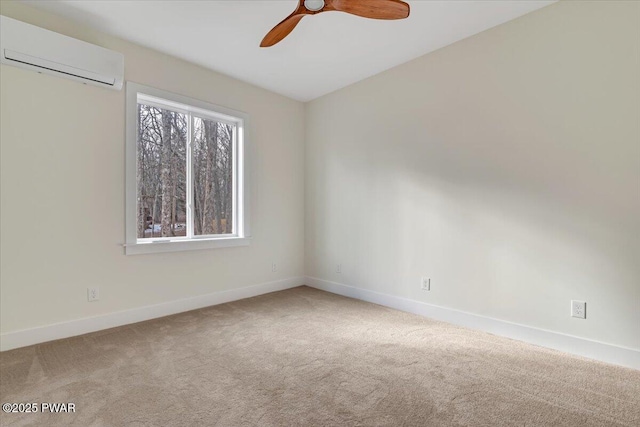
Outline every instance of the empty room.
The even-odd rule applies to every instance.
[[[640,1],[546,0],[92,0],[0,0],[0,220],[0,426],[220,426],[625,426],[640,427]]]

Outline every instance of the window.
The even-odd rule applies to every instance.
[[[248,244],[247,183],[245,166],[246,158],[246,129],[248,118],[246,114],[133,83],[127,83],[127,93],[126,238],[126,254],[173,251],[244,245]]]

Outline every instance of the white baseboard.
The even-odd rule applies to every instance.
[[[313,277],[306,277],[305,284],[311,287],[337,294],[416,314],[457,325],[479,330],[549,348],[609,363],[640,370],[640,351],[630,348],[618,346],[556,332],[537,328],[430,304],[346,285]]]
[[[152,319],[201,308],[225,303],[304,285],[304,277],[290,278],[236,289],[232,289],[184,299],[91,317],[53,324],[35,328],[11,332],[0,335],[0,351],[8,350],[49,341],[75,336],[110,328]]]

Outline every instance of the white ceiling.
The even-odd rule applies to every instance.
[[[65,1],[26,1],[31,5],[51,11],[102,31],[186,60],[301,101],[308,101],[467,37],[515,18],[554,2],[547,0],[506,1],[410,0],[411,15],[407,20],[391,21],[372,20],[337,12],[331,12],[305,17],[292,33],[280,43],[270,48],[260,48],[259,43],[270,29],[295,9],[298,0],[274,1],[259,0],[187,1]]]

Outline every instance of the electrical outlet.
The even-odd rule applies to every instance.
[[[92,302],[97,301],[101,298],[100,297],[99,287],[95,286],[97,287],[91,287],[87,288],[87,296],[88,302]]]
[[[340,273],[338,274],[342,273],[342,268],[341,264],[337,264],[336,269],[336,273]]]
[[[271,271],[273,272],[277,272],[278,270],[277,265],[276,263],[272,263],[272,266]]]
[[[426,291],[430,291],[430,278],[426,277],[422,277],[421,280],[421,289]]]
[[[572,300],[571,303],[571,316],[577,318],[586,319],[586,302],[582,301]]]

